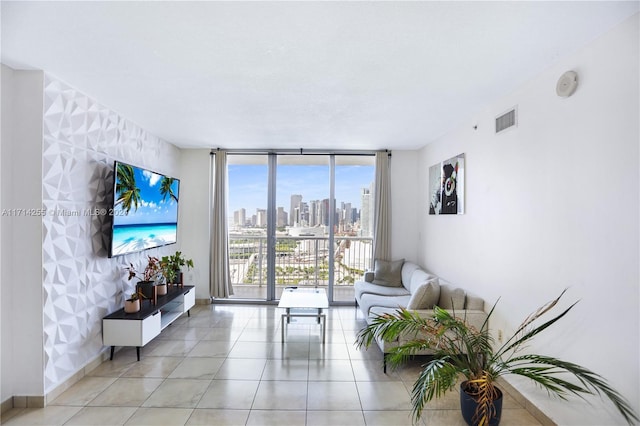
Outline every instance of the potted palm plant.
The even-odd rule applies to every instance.
[[[529,378],[549,392],[563,398],[570,394],[579,396],[596,394],[606,396],[629,424],[640,421],[630,404],[599,375],[581,366],[549,356],[525,353],[523,348],[537,335],[565,316],[577,302],[546,322],[534,324],[557,304],[566,290],[554,300],[546,304],[527,317],[510,338],[501,346],[496,348],[488,329],[488,321],[495,308],[494,304],[480,330],[467,324],[466,320],[438,307],[434,307],[434,317],[424,318],[413,312],[403,309],[377,317],[366,327],[358,333],[356,343],[357,347],[368,347],[377,339],[393,341],[403,332],[416,337],[402,345],[392,349],[385,357],[390,366],[397,367],[421,349],[432,349],[434,353],[423,367],[413,387],[411,398],[414,421],[418,421],[426,404],[434,398],[440,397],[453,388],[462,376],[465,380],[460,384],[461,410],[468,425],[498,425],[500,418],[502,393],[495,382],[501,376],[513,374]],[[568,381],[567,376],[573,376],[576,380]],[[471,408],[465,407],[467,403],[473,404]]]

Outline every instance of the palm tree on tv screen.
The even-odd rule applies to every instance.
[[[132,166],[123,164],[118,164],[117,169],[117,177],[116,190],[118,198],[115,204],[116,206],[121,204],[124,211],[127,215],[133,206],[136,211],[141,200],[140,194],[140,190],[136,185],[134,171]]]
[[[175,180],[174,178],[171,178],[164,176],[161,178],[160,192],[163,196],[163,200],[166,200],[167,195],[172,199],[178,202],[178,198],[177,197],[173,191],[172,186]]]

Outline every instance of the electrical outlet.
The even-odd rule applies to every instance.
[[[498,340],[501,344],[503,340],[503,332],[502,330],[498,330]]]

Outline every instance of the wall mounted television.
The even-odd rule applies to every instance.
[[[177,239],[179,188],[180,183],[178,179],[118,161],[114,162],[114,181],[111,235],[109,253],[109,257],[118,256],[176,243]]]

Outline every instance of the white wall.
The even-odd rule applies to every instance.
[[[413,262],[418,262],[418,240],[419,236],[417,232],[419,213],[417,203],[420,187],[418,179],[418,169],[419,155],[418,151],[401,151],[393,150],[390,166],[391,178],[391,218],[392,222],[391,229],[391,254],[393,259],[403,259]]]
[[[508,332],[518,326],[525,316],[569,287],[563,307],[576,300],[580,301],[573,311],[552,329],[547,330],[530,350],[575,362],[602,375],[640,411],[639,370],[639,189],[639,19],[636,15],[590,45],[561,61],[513,93],[491,104],[464,127],[427,146],[421,152],[419,178],[422,187],[419,225],[423,236],[420,246],[420,263],[437,274],[484,297],[491,304],[500,297],[492,327]],[[428,216],[428,167],[463,151],[466,155],[466,214],[462,216]],[[526,382],[510,379],[528,397],[558,424],[619,424],[624,423],[610,404],[602,403],[599,398],[590,398],[591,405],[575,397],[569,403],[548,397],[546,393]],[[493,133],[494,117],[515,105],[519,107],[519,127],[498,136]],[[556,80],[569,68],[578,72],[579,88],[571,98],[559,98],[555,93]]]
[[[179,243],[184,255],[188,258],[192,258],[194,262],[193,270],[185,274],[185,283],[191,285],[196,285],[196,299],[209,299],[209,255],[210,251],[209,242],[209,204],[210,182],[210,150],[192,149],[182,151],[180,164],[181,176],[181,198],[179,216]]]
[[[3,233],[2,238],[2,299],[3,303],[2,322],[2,402],[16,394],[27,396],[42,396],[44,387],[42,370],[43,360],[43,342],[41,338],[43,329],[42,294],[41,246],[42,236],[41,218],[36,215],[28,215],[22,211],[14,211],[2,216]],[[3,118],[2,139],[3,159],[2,170],[2,209],[40,209],[42,205],[42,115],[43,73],[35,71],[16,73],[2,66],[2,112]]]

